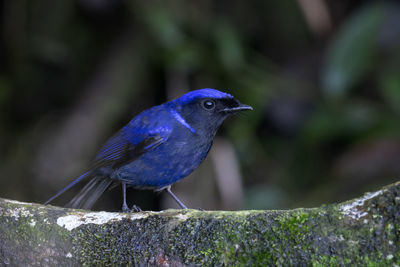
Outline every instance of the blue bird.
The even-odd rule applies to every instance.
[[[89,180],[83,188],[66,206],[74,208],[90,209],[105,190],[114,184],[122,184],[123,200],[122,208],[124,212],[130,211],[126,202],[126,187],[130,186],[139,189],[148,189],[156,191],[166,190],[182,209],[186,207],[171,190],[171,185],[187,176],[198,167],[208,154],[217,130],[222,123],[229,115],[246,110],[253,110],[250,106],[242,104],[231,95],[214,89],[207,88],[189,92],[176,99],[146,110],[135,117],[105,143],[98,153],[87,172],[86,172],[45,202],[45,205],[60,195],[83,180]],[[139,209],[134,205],[134,209]]]

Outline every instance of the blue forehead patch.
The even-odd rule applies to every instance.
[[[177,99],[181,102],[184,103],[188,103],[193,101],[194,100],[204,98],[212,98],[216,99],[225,98],[233,98],[233,96],[227,93],[222,92],[215,89],[207,88],[203,89],[201,89],[192,91],[185,94],[179,98]]]

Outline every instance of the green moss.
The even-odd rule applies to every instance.
[[[334,267],[339,266],[342,264],[337,256],[331,256],[321,255],[323,256],[313,257],[311,266],[312,265],[314,267]]]
[[[310,212],[307,213],[300,210],[293,213],[284,213],[276,218],[278,225],[279,231],[283,232],[282,238],[286,239],[295,237],[297,239],[301,240],[305,240],[310,227],[307,223],[310,215]]]

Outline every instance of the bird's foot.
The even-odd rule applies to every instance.
[[[134,204],[130,210],[130,212],[141,212],[142,210],[139,206],[135,205]]]
[[[141,212],[142,210],[139,206],[135,205],[134,204],[130,210],[127,205],[123,205],[122,208],[122,212],[126,213],[135,212]]]
[[[127,213],[131,211],[125,203],[123,206],[122,204],[122,212]]]

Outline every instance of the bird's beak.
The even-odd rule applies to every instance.
[[[253,108],[251,106],[239,103],[239,105],[235,107],[232,107],[226,108],[222,110],[223,112],[232,113],[248,110],[253,110]]]

